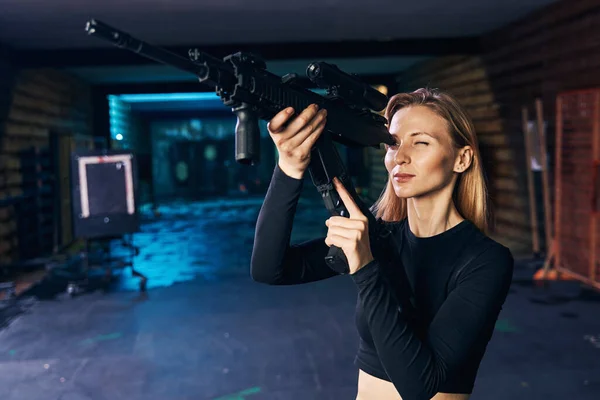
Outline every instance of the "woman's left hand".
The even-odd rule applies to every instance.
[[[368,219],[361,211],[345,188],[337,178],[334,178],[334,186],[341,199],[349,213],[349,217],[333,216],[326,220],[326,224],[329,228],[325,242],[328,246],[334,245],[342,249],[347,259],[351,275],[374,259],[371,252],[369,238]]]

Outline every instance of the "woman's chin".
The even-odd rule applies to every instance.
[[[415,195],[412,190],[408,190],[407,188],[403,188],[395,187],[394,190],[397,197],[405,199],[412,197]]]

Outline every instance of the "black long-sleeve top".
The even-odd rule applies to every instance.
[[[355,365],[367,373],[393,383],[403,400],[429,399],[439,392],[450,393],[471,393],[479,366],[505,299],[512,279],[514,260],[509,250],[481,233],[474,224],[466,220],[439,235],[423,238],[415,237],[406,221],[390,222],[378,221],[390,230],[389,254],[394,256],[376,258],[350,276],[358,288],[356,324],[360,339]],[[256,281],[274,285],[286,285],[307,283],[336,276],[323,260],[329,250],[324,237],[297,244],[289,244],[295,212],[304,180],[288,177],[277,165],[257,220],[251,264],[251,276]],[[416,313],[407,311],[402,298],[410,299]]]

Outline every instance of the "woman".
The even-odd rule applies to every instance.
[[[352,201],[344,187],[336,181],[336,189],[349,212],[349,218],[332,217],[327,220],[328,236],[300,244],[290,245],[290,234],[304,173],[310,161],[310,149],[324,129],[327,113],[310,106],[292,119],[293,110],[283,110],[269,122],[269,132],[279,151],[280,157],[258,218],[250,271],[254,280],[273,285],[300,284],[328,278],[337,275],[323,262],[331,244],[342,248],[347,258],[351,277],[358,289],[356,320],[360,341],[355,363],[359,369],[357,400],[469,399],[479,365],[510,286],[513,270],[513,257],[508,249],[486,236],[487,218],[486,188],[476,136],[472,122],[457,101],[447,94],[427,89],[420,89],[414,92],[397,94],[390,99],[385,114],[397,144],[386,146],[385,164],[389,182],[372,209],[379,224],[390,232],[389,256],[373,257],[366,218]],[[407,297],[413,306],[407,308]]]

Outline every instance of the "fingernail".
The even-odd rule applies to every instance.
[[[294,109],[290,107],[291,108],[289,108],[285,111],[289,114],[292,114],[294,111]]]

